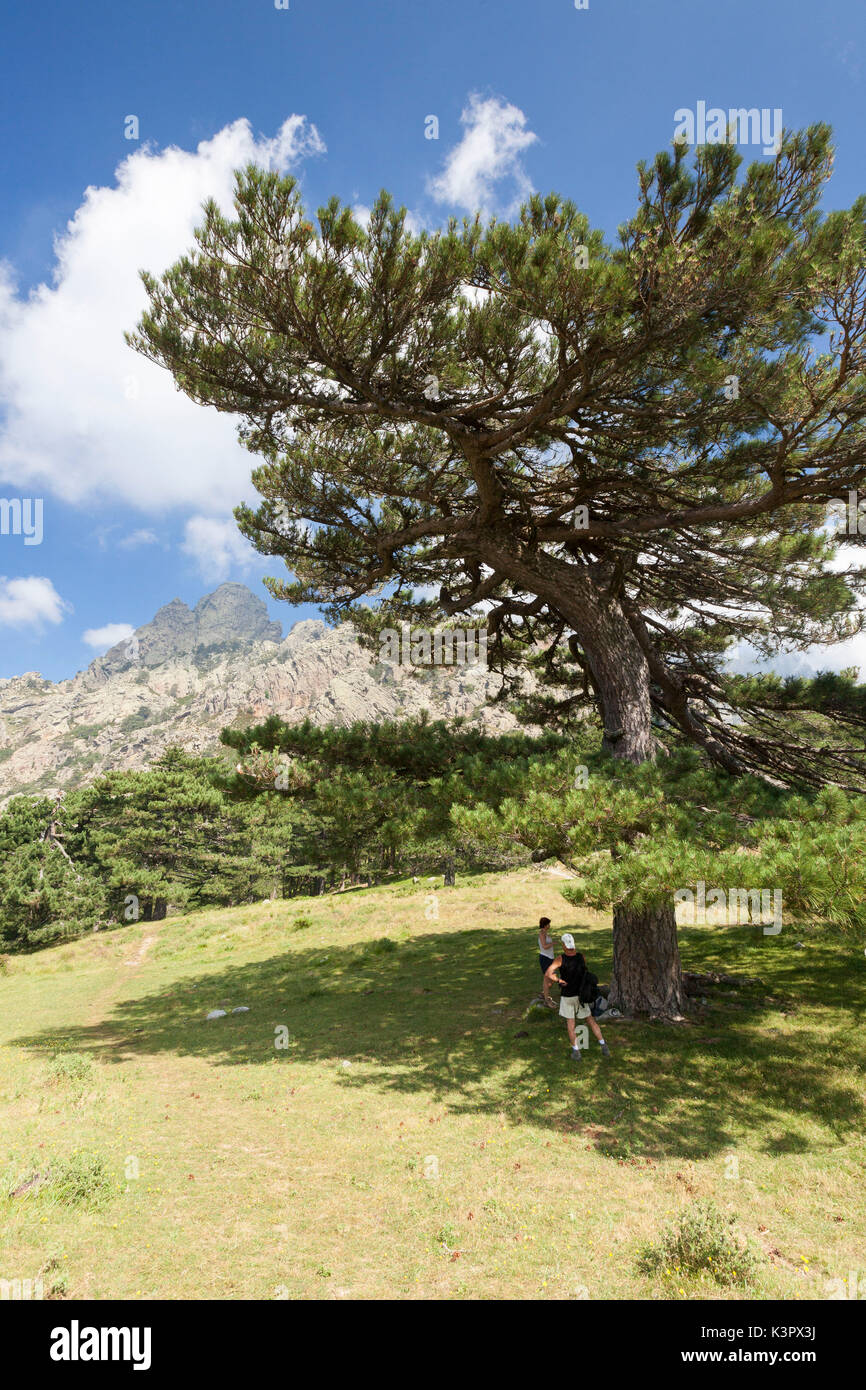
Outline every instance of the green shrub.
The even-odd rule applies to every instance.
[[[459,1239],[458,1234],[454,1226],[450,1224],[445,1224],[435,1233],[434,1242],[440,1249],[449,1254],[457,1244]]]
[[[60,1258],[52,1255],[43,1265],[40,1271],[40,1276],[43,1280],[44,1288],[44,1299],[49,1300],[59,1300],[65,1297],[69,1289],[69,1280],[67,1272],[62,1268]]]
[[[98,1206],[113,1193],[115,1185],[105,1161],[99,1154],[80,1151],[65,1158],[54,1158],[45,1167],[44,1160],[32,1160],[24,1168],[13,1164],[6,1169],[0,1179],[0,1193],[7,1198],[22,1200],[44,1199],[70,1206]]]
[[[388,937],[381,937],[370,943],[366,948],[366,954],[377,955],[390,954],[394,952],[398,949],[395,941]]]
[[[80,1152],[66,1158],[54,1160],[51,1164],[46,1185],[50,1195],[63,1204],[73,1206],[97,1206],[106,1200],[112,1192],[113,1183],[105,1161],[100,1155],[86,1152]]]
[[[92,1060],[86,1055],[74,1052],[54,1052],[48,1064],[48,1079],[50,1083],[55,1083],[67,1081],[82,1082],[90,1077],[93,1067]]]
[[[86,724],[71,726],[66,736],[66,739],[73,740],[77,739],[89,741],[96,737],[106,725],[98,723],[96,724]]]
[[[716,1283],[724,1285],[742,1284],[748,1282],[754,1272],[756,1262],[753,1253],[738,1242],[732,1230],[734,1216],[725,1217],[712,1200],[697,1199],[689,1204],[680,1212],[676,1221],[669,1223],[657,1242],[647,1244],[639,1251],[637,1265],[640,1272],[668,1277],[687,1275],[709,1275]]]
[[[291,926],[290,930],[294,932],[310,929],[313,925],[312,920],[305,916],[299,916],[294,921]]]
[[[124,733],[134,732],[146,726],[152,719],[152,712],[149,706],[145,705],[140,705],[137,712],[126,717],[120,722],[119,727],[120,731]]]

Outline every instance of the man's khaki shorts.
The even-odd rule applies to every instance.
[[[559,1010],[559,1014],[565,1018],[580,1019],[587,1018],[591,1012],[591,1006],[586,1003],[581,1003],[578,996],[569,997],[565,996],[561,996]]]

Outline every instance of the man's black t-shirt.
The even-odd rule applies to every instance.
[[[560,987],[560,992],[563,997],[574,997],[578,995],[581,982],[586,970],[585,958],[578,952],[571,956],[562,953],[559,975],[564,982]]]

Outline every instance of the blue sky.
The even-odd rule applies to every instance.
[[[837,159],[825,206],[849,205],[866,187],[863,124],[866,90],[866,8],[861,0],[718,0],[593,0],[579,12],[571,0],[292,0],[285,11],[269,0],[217,0],[179,6],[166,0],[90,0],[86,6],[22,6],[4,18],[0,228],[0,497],[44,498],[43,541],[27,546],[22,535],[0,535],[0,677],[35,669],[54,680],[72,675],[127,626],[138,626],[176,595],[191,603],[224,579],[242,580],[266,598],[260,577],[275,570],[240,543],[231,520],[231,506],[249,495],[250,460],[234,442],[230,421],[185,402],[161,373],[128,352],[120,335],[140,313],[139,266],[159,271],[185,249],[203,196],[225,196],[233,165],[252,157],[292,168],[314,209],[333,193],[363,209],[383,185],[430,226],[479,204],[503,214],[530,187],[567,194],[609,235],[634,206],[635,164],[671,142],[675,110],[697,106],[781,108],[786,128],[827,120],[836,130]],[[284,627],[309,612],[267,602]],[[438,117],[439,139],[425,139],[425,118]],[[128,116],[138,118],[138,140],[124,138]],[[847,664],[846,648],[830,664]]]

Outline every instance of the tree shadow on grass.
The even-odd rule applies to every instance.
[[[489,928],[423,935],[398,944],[388,939],[320,951],[305,949],[295,936],[284,954],[242,965],[226,965],[179,979],[169,987],[118,1003],[102,1024],[57,1027],[15,1042],[45,1054],[62,1044],[109,1063],[162,1054],[201,1058],[219,1067],[278,1062],[334,1064],[335,1085],[428,1096],[455,1114],[491,1114],[571,1135],[613,1156],[698,1157],[725,1152],[739,1143],[771,1154],[833,1149],[862,1128],[863,1108],[852,1069],[866,1066],[864,1046],[849,1040],[843,1053],[797,1022],[808,1006],[809,984],[820,963],[823,989],[844,987],[844,1006],[862,1015],[866,985],[830,947],[803,960],[782,947],[760,957],[760,972],[727,933],[707,932],[687,945],[685,968],[703,970],[726,951],[746,960],[746,973],[762,975],[762,982],[722,994],[681,1026],[622,1020],[603,1024],[613,1059],[604,1061],[594,1041],[579,1066],[570,1061],[563,1021],[551,1011],[527,1007],[540,988],[540,968],[522,936]],[[601,977],[610,964],[610,932],[604,926],[581,926],[577,943]],[[781,993],[790,998],[792,1026],[769,1028],[768,1019],[786,1007]],[[208,1010],[240,1006],[251,1011],[206,1021]]]

